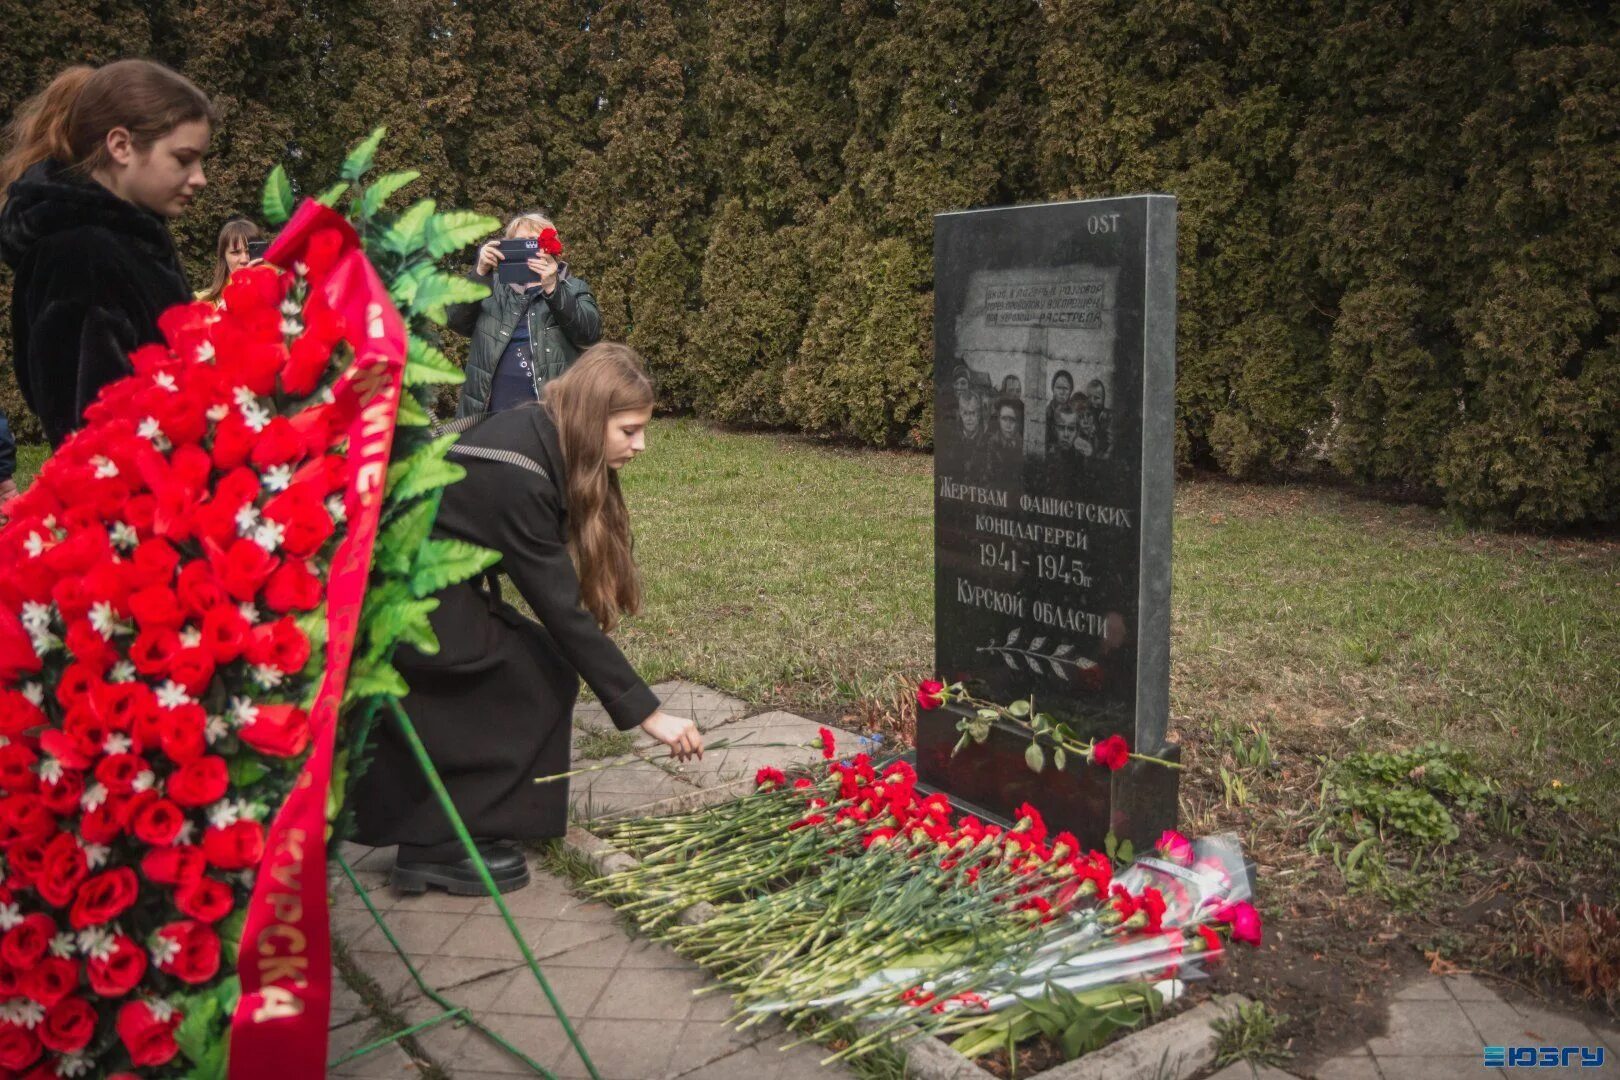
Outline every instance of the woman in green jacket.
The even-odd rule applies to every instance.
[[[538,400],[545,385],[564,373],[582,351],[601,339],[601,317],[587,282],[570,274],[567,263],[543,250],[527,262],[536,280],[526,284],[500,284],[491,279],[501,256],[497,240],[482,245],[470,278],[491,286],[491,295],[478,303],[454,305],[447,312],[449,327],[472,338],[457,412],[458,418],[491,413]],[[554,226],[544,214],[528,213],[512,218],[505,230],[505,239],[536,237]]]

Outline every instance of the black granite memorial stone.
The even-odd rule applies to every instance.
[[[1032,696],[1037,709],[1069,722],[1083,740],[1121,734],[1135,752],[1175,757],[1167,743],[1170,562],[1174,421],[1175,199],[1151,195],[942,214],[935,218],[935,430],[936,675],[946,683],[963,682],[975,695],[1004,703]],[[1040,808],[1054,828],[1071,828],[1087,843],[1098,844],[1109,830],[1142,845],[1176,821],[1175,771],[1137,761],[1117,774],[1081,763],[1035,773],[1023,761],[1027,738],[1009,726],[955,754],[956,712],[923,713],[918,733],[918,767],[924,781],[1005,817],[1025,799]]]

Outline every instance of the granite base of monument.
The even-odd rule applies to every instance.
[[[961,735],[955,729],[956,719],[971,713],[948,704],[927,717],[930,722],[918,724],[916,766],[921,783],[946,792],[960,808],[971,812],[975,806],[1010,821],[1016,818],[1016,808],[1026,802],[1037,808],[1051,832],[1072,831],[1085,847],[1101,849],[1110,831],[1120,840],[1129,839],[1137,850],[1147,850],[1166,829],[1176,828],[1180,769],[1134,760],[1116,772],[1079,760],[1070,760],[1062,771],[1052,766],[1050,749],[1046,766],[1037,774],[1024,760],[1029,740],[1026,731],[1001,721],[994,724],[984,743],[969,743],[953,756],[952,751]],[[1179,762],[1180,746],[1171,743],[1154,755]]]

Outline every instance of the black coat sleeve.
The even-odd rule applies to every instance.
[[[592,689],[619,730],[631,730],[659,708],[659,700],[635,672],[616,644],[581,604],[579,580],[567,547],[562,517],[551,492],[531,490],[501,501],[492,545],[503,554],[500,568],[505,571],[571,665]]]
[[[4,412],[0,410],[0,482],[11,479],[14,475],[16,470],[16,443],[9,427],[8,418]]]
[[[599,308],[588,285],[583,279],[570,277],[562,280],[545,300],[551,310],[558,325],[575,348],[582,350],[599,342],[602,330]]]

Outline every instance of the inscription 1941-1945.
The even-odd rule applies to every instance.
[[[946,682],[962,681],[981,695],[1004,702],[1033,695],[1039,708],[1069,721],[1083,739],[1121,733],[1133,748],[1149,754],[1163,747],[1168,707],[1169,560],[1173,433],[1175,200],[1167,196],[1139,196],[938,215],[935,220],[936,478],[936,672]]]

